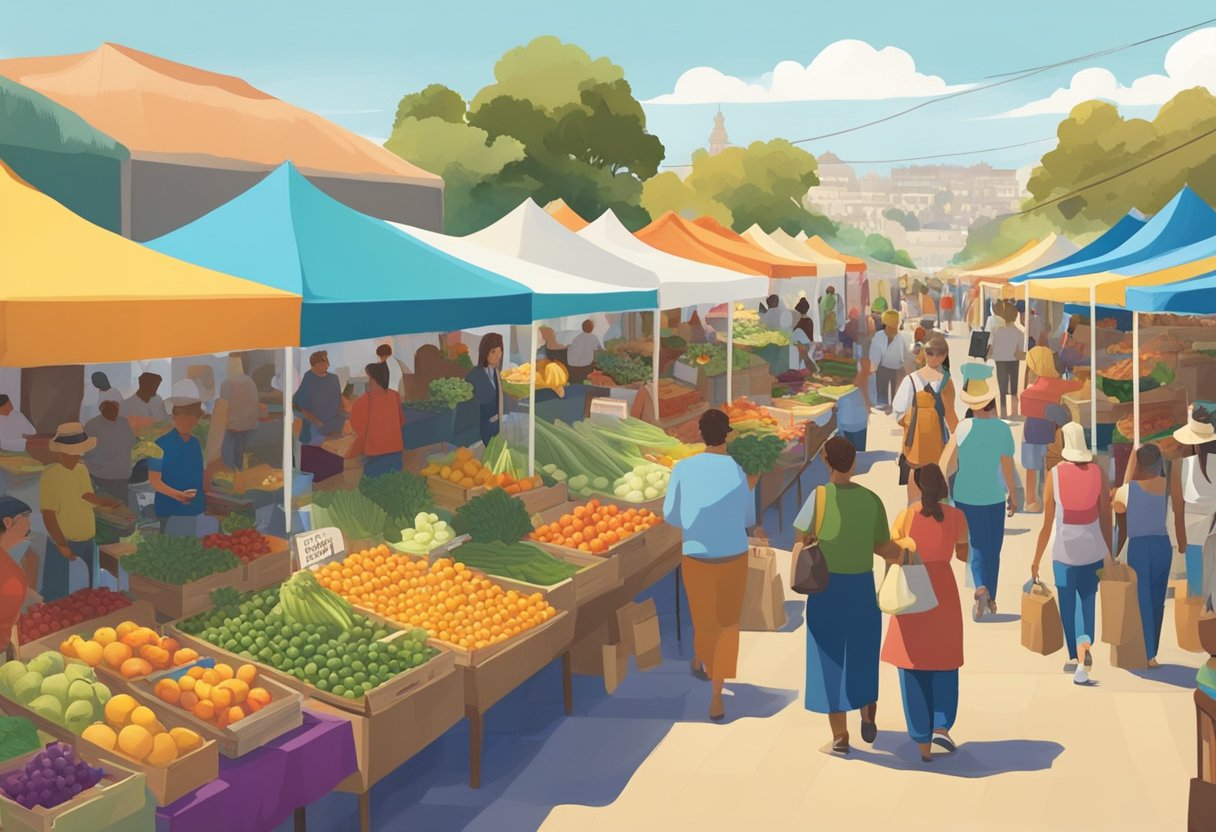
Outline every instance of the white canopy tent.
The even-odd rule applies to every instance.
[[[758,237],[762,235],[778,247],[783,256],[793,256],[814,263],[817,268],[817,273],[820,277],[843,278],[845,274],[845,263],[817,252],[805,244],[805,235],[801,240],[790,235],[779,227],[770,234],[765,234],[757,225],[753,225],[744,235],[759,243]],[[752,236],[754,231],[757,236]]]

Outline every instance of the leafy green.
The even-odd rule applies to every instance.
[[[0,761],[6,761],[18,756],[34,751],[40,748],[42,744],[34,725],[26,719],[19,717],[0,717]]]
[[[142,576],[165,583],[180,585],[218,573],[239,567],[242,563],[230,550],[218,548],[205,548],[201,540],[195,537],[152,534],[145,537],[138,545],[135,553],[123,558],[123,567],[129,574]]]
[[[347,538],[354,540],[370,539],[376,542],[388,539],[386,535],[391,529],[388,515],[383,508],[360,492],[335,490],[320,492],[314,495],[314,503],[326,509],[333,524],[340,529]],[[396,534],[399,541],[399,527]]]
[[[240,593],[235,589],[231,587],[222,587],[211,592],[210,596],[213,606],[217,608],[237,605],[240,601]]]
[[[598,351],[595,356],[595,365],[597,369],[609,376],[619,385],[623,386],[639,382],[650,381],[652,374],[651,358],[607,351]]]
[[[523,502],[500,489],[494,489],[481,496],[474,498],[457,510],[453,524],[455,531],[459,534],[469,534],[474,543],[494,542],[513,543],[519,542],[532,531],[531,519]]]
[[[766,474],[773,469],[779,456],[784,449],[785,443],[775,435],[746,434],[728,444],[728,453],[748,475]]]
[[[580,567],[561,560],[531,544],[517,543],[508,545],[496,544],[467,543],[452,551],[454,560],[493,576],[503,577],[543,586],[551,586],[564,580],[578,572]]]
[[[694,344],[689,346],[687,350],[680,360],[684,364],[703,369],[708,376],[716,376],[726,372],[726,347],[718,344]],[[736,371],[746,370],[753,366],[753,359],[763,362],[759,358],[744,350],[733,350],[733,366]],[[698,364],[697,359],[703,356],[709,357],[709,361],[705,364]]]
[[[384,531],[385,539],[390,542],[400,541],[400,530],[410,525],[414,517],[421,512],[433,512],[433,499],[425,478],[408,471],[389,472],[376,477],[364,477],[359,484],[360,493],[381,508],[388,517],[388,526]]]
[[[447,408],[451,409],[464,402],[469,401],[473,398],[473,388],[471,384],[463,379],[457,378],[440,378],[431,382],[428,387],[430,399],[443,404]]]
[[[221,531],[225,534],[231,534],[237,531],[254,528],[255,524],[255,520],[253,516],[237,512],[233,512],[225,516],[221,523]]]

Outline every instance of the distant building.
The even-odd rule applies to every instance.
[[[714,117],[714,126],[710,134],[708,141],[708,152],[710,156],[715,156],[720,154],[726,149],[731,146],[728,135],[725,128],[725,120],[720,108]]]

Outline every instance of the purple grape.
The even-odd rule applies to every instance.
[[[70,793],[73,796],[80,794],[83,790],[83,786],[78,782],[71,786]]]
[[[68,761],[62,757],[57,757],[53,762],[53,766],[54,770],[58,772],[62,772],[68,765]]]

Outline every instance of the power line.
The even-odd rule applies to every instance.
[[[860,165],[865,164],[881,164],[928,160],[970,155],[1014,149],[1056,140],[1057,136],[1052,136],[1008,145],[956,152],[891,159],[867,160],[841,160],[842,164]]]

